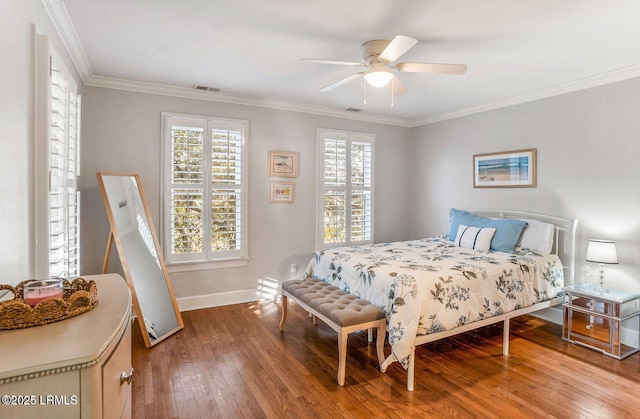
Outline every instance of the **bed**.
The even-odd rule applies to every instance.
[[[407,390],[413,390],[415,375],[415,346],[420,345],[498,322],[504,322],[503,354],[508,355],[510,318],[562,304],[562,287],[573,284],[575,268],[575,239],[577,220],[531,213],[499,210],[467,211],[451,209],[449,233],[441,236],[410,241],[324,249],[316,253],[307,267],[306,276],[318,278],[385,310],[388,321],[388,339],[392,352],[381,366],[383,373],[392,362],[397,362],[407,370]]]

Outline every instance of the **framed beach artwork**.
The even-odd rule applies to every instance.
[[[298,177],[298,152],[276,151],[269,151],[269,177]]]
[[[270,203],[294,203],[294,182],[275,181],[271,181]]]
[[[479,154],[473,156],[474,174],[474,188],[515,187],[536,187],[536,149],[526,149],[493,153]]]

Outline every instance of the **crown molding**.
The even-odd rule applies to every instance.
[[[66,7],[62,0],[41,0],[41,3],[59,36],[84,84],[94,76],[87,58],[74,26],[67,12]]]
[[[633,78],[640,77],[640,64],[626,67],[558,85],[536,90],[475,106],[463,107],[439,113],[430,114],[410,121],[410,127],[415,127],[457,118],[488,111],[538,100],[601,86]]]
[[[202,91],[191,88],[103,77],[95,76],[85,82],[86,86],[106,88],[153,94],[217,102],[269,108],[332,117],[404,127],[411,127],[409,119],[369,113],[358,113],[327,107],[274,99],[227,93]]]

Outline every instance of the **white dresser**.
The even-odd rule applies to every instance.
[[[132,413],[131,396],[131,382],[133,371],[131,364],[131,296],[125,280],[117,274],[82,276],[88,280],[93,279],[97,285],[99,302],[94,309],[73,318],[42,326],[0,332],[0,418],[130,418]]]

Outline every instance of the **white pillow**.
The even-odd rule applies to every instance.
[[[465,226],[467,225],[459,225],[455,241],[455,245],[460,247],[483,251],[489,251],[491,242],[496,230],[495,228],[484,228]]]
[[[528,222],[523,231],[520,241],[517,246],[518,247],[534,250],[547,254],[551,253],[553,245],[555,226],[551,224],[535,220],[523,220]]]

